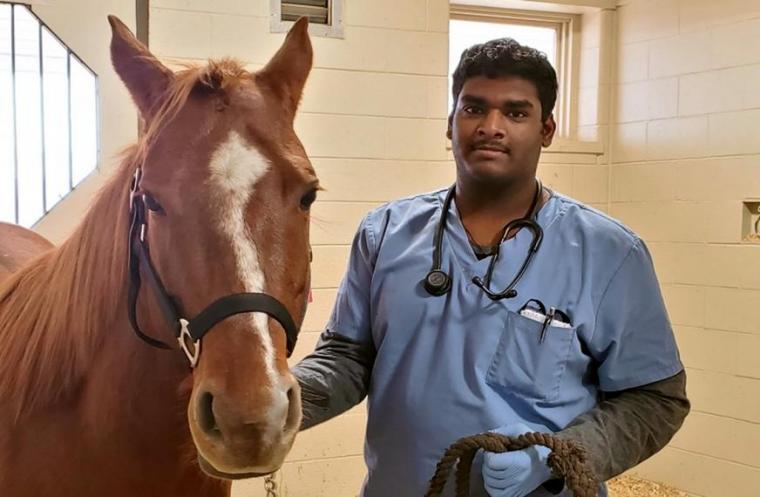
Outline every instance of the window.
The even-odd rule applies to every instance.
[[[0,220],[30,227],[42,217],[90,173],[96,168],[98,160],[97,85],[96,75],[61,42],[32,12],[27,6],[0,3]]]
[[[577,40],[572,34],[578,23],[578,16],[571,14],[523,11],[483,7],[463,6],[452,5],[449,25],[449,91],[451,86],[453,73],[458,63],[463,50],[475,44],[502,37],[510,37],[522,44],[530,46],[544,52],[557,73],[559,81],[559,91],[554,113],[560,135],[568,136],[573,116],[569,97],[575,85],[575,71],[570,71],[571,54],[575,52]],[[450,90],[447,104],[450,112],[453,104]]]
[[[343,38],[342,19],[342,0],[271,0],[271,8],[270,26],[272,32],[284,32],[289,30],[293,22],[303,16],[308,17],[310,24],[309,30],[312,35]]]
[[[281,21],[295,21],[302,16],[308,17],[310,23],[329,25],[331,20],[329,14],[329,0],[290,0],[281,2]]]

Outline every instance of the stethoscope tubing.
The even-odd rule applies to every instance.
[[[499,244],[489,263],[486,273],[483,278],[476,276],[471,281],[477,286],[492,300],[499,300],[507,298],[513,298],[517,296],[516,286],[522,278],[539,248],[543,239],[543,230],[536,220],[539,200],[543,192],[543,187],[540,180],[536,177],[536,192],[530,208],[522,218],[515,219],[505,226],[501,240],[502,244],[514,229],[525,228],[532,232],[532,240],[527,254],[517,274],[501,292],[493,292],[490,288],[493,272],[500,253]],[[445,295],[451,289],[451,277],[442,268],[442,256],[443,234],[447,225],[448,213],[455,195],[455,184],[449,188],[443,204],[441,216],[434,237],[433,264],[424,281],[425,289],[433,296]]]

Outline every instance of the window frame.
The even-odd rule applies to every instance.
[[[329,25],[309,23],[309,35],[333,38],[344,38],[343,7],[343,0],[328,0],[328,6],[330,23]],[[270,32],[275,33],[281,33],[288,32],[295,22],[292,21],[281,21],[283,0],[270,0]]]
[[[93,68],[74,52],[65,41],[60,38],[34,11],[31,4],[2,0],[0,4],[10,6],[11,38],[11,96],[13,102],[10,118],[13,131],[13,162],[14,204],[13,219],[7,220],[19,225],[21,211],[19,201],[20,190],[19,179],[19,162],[17,87],[15,32],[16,27],[15,8],[25,8],[37,23],[37,36],[39,64],[40,108],[40,152],[42,164],[42,181],[40,186],[42,198],[42,215],[26,227],[32,227],[39,222],[90,175],[99,169],[101,162],[101,119],[100,78]],[[43,41],[43,30],[66,50],[66,62],[68,141],[68,183],[65,193],[56,201],[49,203],[47,192],[46,131],[45,124],[45,79]],[[79,63],[82,69],[90,73],[94,81],[95,125],[95,165],[80,181],[74,182],[72,106],[72,59]]]
[[[558,79],[558,93],[553,115],[557,123],[557,135],[562,138],[573,138],[578,122],[578,92],[579,82],[581,14],[524,10],[492,7],[452,4],[450,8],[450,19],[479,22],[514,24],[554,29],[556,33],[556,49],[557,59],[555,68]]]

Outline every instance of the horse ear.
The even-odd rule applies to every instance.
[[[257,74],[257,78],[264,81],[267,85],[280,95],[283,101],[289,108],[294,116],[300,101],[305,83],[312,67],[313,53],[311,42],[308,33],[308,21],[306,17],[301,17],[295,23],[288,33],[283,44],[266,66]]]
[[[109,15],[108,19],[112,29],[112,38],[110,47],[112,63],[117,73],[129,91],[143,118],[148,119],[173,77],[173,73],[156,59],[145,46],[137,39],[123,22],[113,15]]]

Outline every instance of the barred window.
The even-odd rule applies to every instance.
[[[308,17],[310,24],[309,30],[311,35],[338,38],[343,38],[343,22],[342,18],[343,6],[343,0],[270,0],[270,31],[275,32],[287,32],[295,21],[301,17]]]
[[[98,84],[96,74],[85,64],[25,5],[14,5],[0,2],[0,220],[31,227],[97,167],[99,153],[98,126]]]
[[[308,17],[310,23],[323,24],[331,25],[330,12],[330,0],[284,0],[281,5],[281,21],[294,21],[303,16]]]

